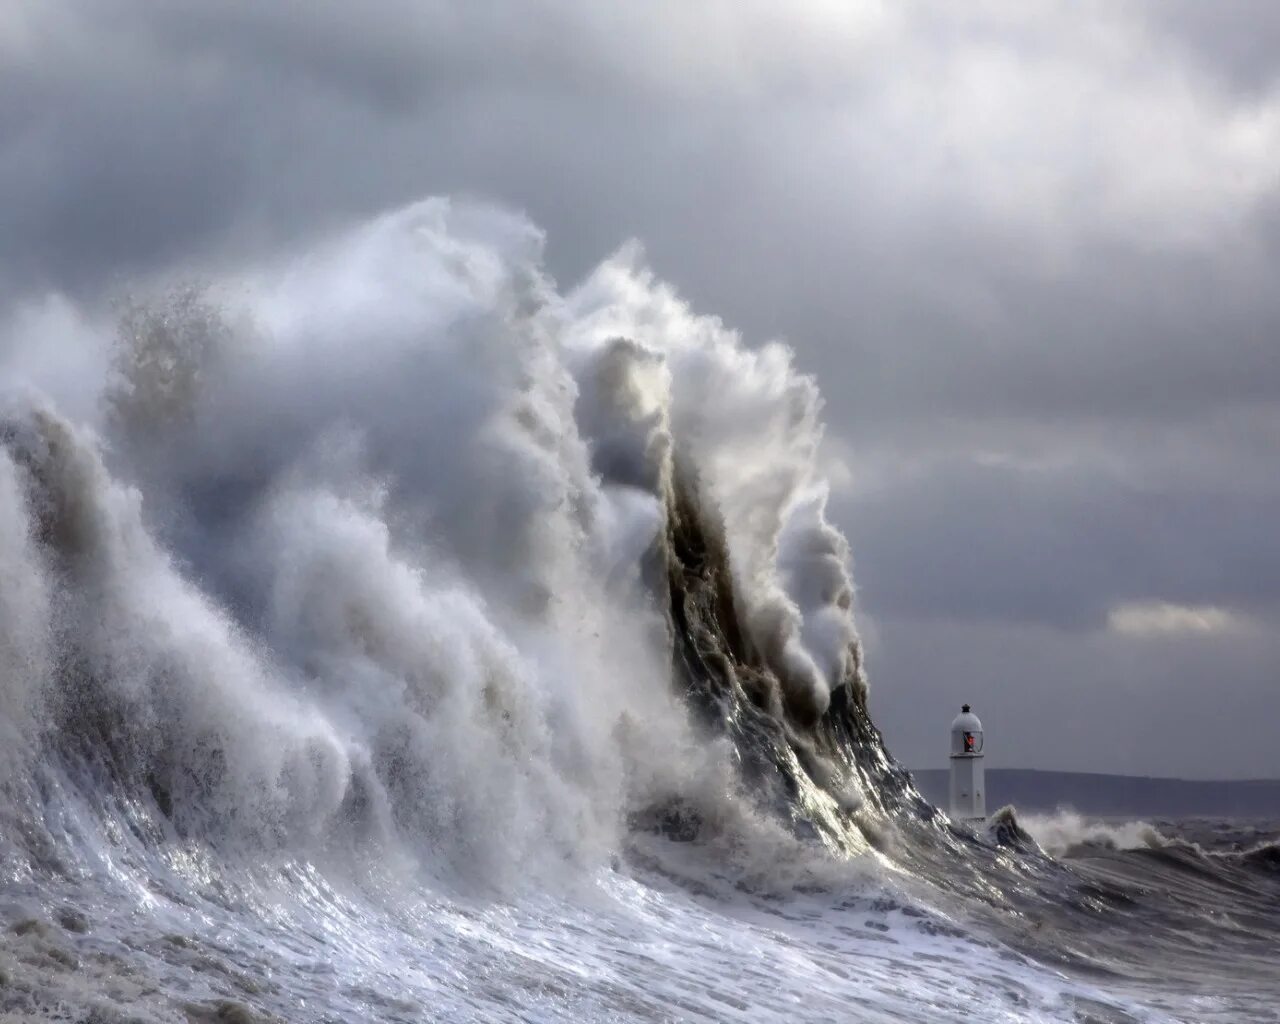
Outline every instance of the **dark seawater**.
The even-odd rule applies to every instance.
[[[1071,813],[1042,818],[1031,817],[1021,824],[1053,853],[1059,877],[1057,899],[1051,884],[1040,892],[1049,898],[1027,906],[1025,923],[998,922],[1015,936],[1010,941],[1045,963],[1058,964],[1070,972],[1142,993],[1143,1004],[1165,1010],[1177,1020],[1228,1019],[1269,1021],[1280,1019],[1280,976],[1275,967],[1280,944],[1280,820],[1205,818],[1135,820],[1082,818]]]
[[[998,814],[981,834],[952,822],[920,794],[871,721],[844,537],[825,519],[819,391],[778,344],[752,350],[716,319],[697,316],[626,251],[564,295],[541,269],[541,234],[522,217],[434,199],[263,267],[240,268],[206,293],[185,290],[127,308],[94,419],[80,423],[28,388],[4,396],[0,432],[0,1022],[628,1021],[1233,1022],[1277,1020],[1278,882],[1274,824],[1202,819],[1146,823]]]

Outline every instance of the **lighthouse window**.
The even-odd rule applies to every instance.
[[[963,735],[963,748],[964,752],[969,753],[975,752],[975,734],[971,732],[965,732]]]

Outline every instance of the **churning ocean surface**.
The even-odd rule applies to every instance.
[[[431,199],[277,259],[122,306],[110,360],[76,383],[87,409],[18,381],[0,407],[0,1019],[75,1021],[1278,1021],[1280,824],[1211,818],[1126,823],[997,813],[980,832],[947,820],[889,754],[871,718],[844,537],[826,520],[818,388],[777,344],[751,349],[715,318],[697,316],[628,249],[563,294],[542,270],[542,235],[523,218],[487,207]]]

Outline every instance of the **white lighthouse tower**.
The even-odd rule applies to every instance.
[[[961,820],[986,819],[983,741],[983,728],[980,720],[971,712],[969,704],[963,704],[961,713],[956,717],[951,726],[950,765],[950,812],[952,817]]]

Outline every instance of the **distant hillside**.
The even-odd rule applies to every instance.
[[[1206,781],[1015,769],[987,770],[987,807],[990,812],[1009,803],[1024,811],[1051,811],[1064,806],[1086,814],[1113,816],[1125,815],[1157,817],[1219,816],[1280,819],[1280,780]],[[948,798],[948,770],[928,769],[912,772],[919,789],[931,801],[945,809]]]

